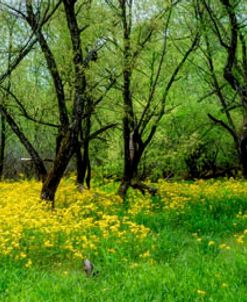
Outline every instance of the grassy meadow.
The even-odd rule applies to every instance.
[[[136,191],[130,191],[125,203],[115,194],[118,183],[111,182],[94,185],[91,191],[78,192],[71,177],[63,180],[56,197],[56,207],[54,211],[39,200],[40,183],[33,181],[6,182],[0,183],[0,301],[9,302],[66,302],[101,301],[132,302],[153,301],[182,302],[197,301],[242,302],[247,301],[247,183],[243,181],[199,181],[191,183],[184,182],[172,183],[161,181],[157,185],[159,192],[158,196],[143,195]],[[99,273],[94,276],[87,277],[83,270],[83,261],[86,258],[90,259]]]

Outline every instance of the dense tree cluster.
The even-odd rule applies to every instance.
[[[229,175],[247,177],[247,48],[246,44],[247,6],[244,0],[195,0],[191,1],[181,0],[160,1],[140,0],[82,0],[12,1],[0,1],[1,42],[0,53],[0,177],[12,177],[21,172],[35,173],[43,183],[41,197],[54,203],[55,193],[61,179],[67,169],[76,169],[79,190],[90,187],[91,174],[107,177],[115,177],[120,180],[119,193],[124,198],[129,187],[156,193],[141,181],[146,178],[156,180],[160,177],[205,178]]]

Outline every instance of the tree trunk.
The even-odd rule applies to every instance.
[[[151,194],[155,194],[157,190],[155,188],[147,186],[142,182],[140,180],[138,176],[138,166],[141,160],[142,155],[144,151],[145,147],[142,142],[140,137],[139,134],[135,133],[135,135],[130,135],[129,145],[128,149],[129,148],[125,154],[125,164],[124,175],[119,188],[118,192],[122,199],[125,200],[127,192],[129,187],[140,190],[143,194],[147,191]]]
[[[3,173],[4,159],[5,149],[6,139],[6,135],[5,131],[6,131],[5,119],[2,115],[1,120],[1,126],[0,143],[0,179],[2,179]]]
[[[86,89],[87,85],[85,73],[83,66],[83,56],[81,44],[80,31],[76,16],[76,8],[75,10],[76,1],[63,0],[64,8],[72,45],[73,57],[73,62],[75,73],[74,89],[75,89],[72,121],[61,140],[60,145],[58,140],[57,142],[58,150],[55,158],[53,167],[49,173],[43,185],[41,193],[41,198],[52,202],[52,207],[54,207],[54,200],[56,191],[62,177],[69,162],[77,147],[78,141],[78,136],[84,111],[84,107],[86,96]]]
[[[90,182],[91,176],[89,156],[89,149],[90,139],[89,139],[91,128],[91,120],[92,108],[93,100],[89,97],[88,97],[85,103],[85,111],[86,117],[82,124],[83,129],[80,129],[81,138],[83,142],[83,154],[82,156],[81,150],[81,146],[78,144],[76,155],[77,155],[77,180],[78,188],[82,191],[84,187],[84,185],[85,179],[88,186],[86,187],[90,188]],[[84,178],[86,178],[86,173],[88,173],[87,175],[87,179]]]
[[[53,167],[49,172],[46,178],[42,188],[41,194],[41,198],[44,200],[51,201],[52,203],[52,207],[54,207],[54,203],[55,195],[57,188],[62,178],[66,168],[72,156],[76,149],[77,137],[76,133],[72,130],[68,130],[61,142],[60,148],[58,152],[54,161]]]
[[[247,117],[245,117],[243,123],[241,132],[239,138],[239,150],[240,162],[242,166],[242,174],[245,179],[247,179]]]
[[[91,187],[91,164],[89,156],[88,158],[87,169],[86,182],[87,188],[90,189]]]
[[[81,152],[80,146],[77,146],[76,154],[77,162],[77,183],[80,190],[83,190],[85,181],[86,181],[87,187],[90,188],[90,178],[91,180],[90,173],[91,175],[90,170],[89,149],[89,142],[90,141],[86,140],[83,145],[83,156]],[[87,178],[86,176],[87,174]]]
[[[137,176],[137,168],[141,157],[139,155],[138,159],[136,155],[137,153],[137,146],[134,140],[133,134],[130,133],[129,122],[127,118],[124,118],[123,122],[124,124],[124,129],[123,133],[124,137],[124,171],[123,176],[118,192],[121,197],[121,198],[125,199],[128,189],[131,185],[131,182],[133,178]]]
[[[244,178],[247,179],[247,137],[246,137],[242,139],[240,145],[240,152],[242,168],[242,173]]]
[[[9,114],[4,106],[0,105],[0,111],[1,115],[5,118],[12,130],[17,136],[21,142],[24,146],[31,157],[34,164],[38,179],[41,179],[43,182],[46,177],[47,173],[44,163],[36,150],[31,143],[24,134],[14,120],[10,114]]]
[[[126,198],[126,195],[129,188],[130,187],[132,187],[134,189],[138,189],[143,194],[146,192],[148,192],[153,195],[155,195],[157,191],[157,189],[153,187],[147,185],[142,182],[138,177],[134,177],[130,178],[128,177],[124,177],[121,182],[118,192],[118,193],[123,200],[127,199]]]

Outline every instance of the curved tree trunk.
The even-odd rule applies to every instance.
[[[4,116],[7,122],[8,123],[12,130],[17,136],[21,142],[24,146],[31,157],[35,167],[36,173],[39,180],[40,178],[43,182],[45,180],[47,173],[45,166],[42,159],[41,158],[36,150],[31,143],[24,134],[14,120],[10,114],[9,114],[4,106],[0,105],[0,112],[2,116]]]
[[[44,200],[51,201],[52,203],[52,207],[54,207],[54,203],[55,195],[57,188],[62,178],[66,168],[74,152],[75,152],[77,140],[77,136],[75,132],[71,130],[68,130],[66,134],[63,138],[58,152],[54,161],[53,167],[49,172],[46,178],[42,188],[41,194],[41,198]]]
[[[86,96],[86,89],[87,85],[86,78],[83,66],[84,61],[81,44],[80,30],[77,22],[75,5],[76,1],[63,0],[64,8],[68,27],[70,35],[73,53],[73,62],[75,73],[75,79],[74,88],[75,90],[73,108],[73,114],[70,125],[62,137],[61,142],[57,142],[58,148],[53,167],[49,173],[43,185],[41,193],[41,198],[44,200],[51,201],[54,208],[54,200],[56,191],[62,177],[69,162],[77,147],[78,141],[78,136],[83,115]]]

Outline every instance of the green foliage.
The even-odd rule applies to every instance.
[[[189,58],[177,77],[166,101],[166,112],[150,145],[145,153],[140,166],[140,176],[156,180],[161,177],[175,176],[181,178],[205,177],[212,174],[212,161],[219,172],[235,168],[239,170],[239,160],[233,140],[226,130],[213,124],[208,117],[209,113],[227,123],[226,115],[219,100],[213,91],[213,82],[205,54],[207,50],[205,35],[209,37],[215,73],[227,102],[237,132],[240,132],[242,125],[242,110],[237,96],[224,79],[223,71],[227,55],[214,31],[209,16],[205,14],[204,27],[196,17],[194,3],[184,2],[173,7],[166,37],[167,46],[165,59],[156,90],[156,96],[149,110],[157,113],[160,108],[160,102],[164,89],[175,67],[184,54],[197,30],[201,33],[200,46]],[[118,8],[118,1],[94,1],[77,1],[77,16],[79,27],[83,29],[81,33],[82,48],[84,57],[99,44],[103,45],[98,52],[97,60],[90,62],[86,72],[88,92],[95,101],[103,95],[110,79],[115,78],[116,83],[94,110],[92,117],[92,131],[99,129],[102,125],[118,122],[117,129],[101,135],[99,139],[92,141],[90,147],[93,175],[100,175],[121,177],[123,166],[122,160],[123,148],[121,132],[122,106],[122,31]],[[133,80],[131,85],[134,103],[134,110],[138,120],[147,101],[154,75],[158,67],[164,35],[164,31],[172,1],[138,1],[133,7],[133,29],[131,35],[132,53],[140,52],[133,62]],[[45,58],[39,46],[35,46],[2,85],[7,86],[7,81],[11,80],[11,90],[25,108],[30,117],[57,125],[59,124],[59,117],[56,96],[52,78],[47,68]],[[70,117],[72,113],[74,73],[71,43],[62,4],[49,22],[43,26],[42,30],[56,61],[63,82],[67,107]],[[6,102],[1,90],[1,100],[28,138],[39,152],[42,158],[53,159],[57,129],[30,121],[23,115],[23,111],[14,98],[10,96]],[[0,12],[2,49],[0,56],[1,74],[5,72],[8,64],[8,59],[14,60],[20,49],[32,34],[30,29],[23,19],[13,16],[13,12],[3,5]],[[8,127],[5,166],[5,176],[9,177],[28,170],[31,175],[30,169],[23,168],[18,159],[29,156]],[[223,17],[226,13],[219,3],[212,3],[215,17],[223,25],[220,29],[228,35],[229,26]],[[154,114],[151,122],[144,133],[144,140],[157,116]],[[37,2],[41,14],[45,12],[46,3]],[[245,6],[241,0],[236,9],[238,14]],[[141,46],[151,31],[153,35],[142,48]],[[9,53],[9,47],[12,42],[13,53]],[[245,34],[244,24],[241,32]],[[203,11],[203,4],[198,7]],[[239,47],[238,56],[242,55]],[[68,169],[74,168],[74,163]],[[12,171],[14,165],[17,171]]]

